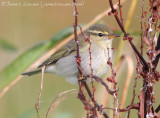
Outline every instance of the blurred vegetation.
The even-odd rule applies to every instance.
[[[36,45],[27,51],[25,52],[21,55],[14,61],[3,70],[0,74],[0,79],[1,77],[0,81],[1,85],[0,83],[0,91],[9,84],[15,79],[16,79],[16,77],[25,71],[31,64],[37,60],[37,58],[39,58],[44,52],[53,47],[59,42],[61,41],[68,36],[73,32],[73,28],[69,27],[70,28],[66,28],[59,32],[55,35],[50,40],[43,42],[40,43]],[[14,74],[13,72],[14,69]]]
[[[0,69],[1,73],[0,78],[0,90],[10,83],[12,81],[39,57],[48,50],[55,46],[59,42],[69,35],[73,30],[71,26],[74,22],[73,11],[73,6],[64,7],[60,6],[52,7],[47,7],[43,8],[39,7],[5,7],[0,4],[0,15],[1,19],[0,26],[0,37],[6,37],[4,38],[0,38],[0,58],[1,62]],[[30,77],[26,76],[9,90],[0,100],[0,118],[36,118],[36,110],[34,109],[34,105],[38,98],[38,94],[40,89],[41,74]],[[41,118],[44,118],[46,113],[53,98],[58,94],[63,91],[74,88],[78,88],[78,86],[67,83],[61,78],[55,75],[45,74],[44,87],[42,94],[40,110],[40,114]],[[80,101],[76,97],[76,95],[71,95],[68,99],[64,101],[59,105],[56,108],[49,116],[49,118],[82,118],[83,114],[85,114],[83,106]],[[78,19],[80,23],[88,22],[105,9],[109,7],[108,1],[104,0],[98,1],[92,1],[83,0],[84,5],[78,7],[79,19]],[[141,1],[138,1],[132,22],[129,30],[132,36],[136,37],[134,41],[133,41],[138,48],[139,46],[140,32],[139,19],[141,7]],[[127,70],[126,63],[124,63],[117,74],[119,85],[120,94],[124,84]],[[112,15],[111,16],[107,16],[101,21],[103,22],[113,29],[115,29],[117,33],[121,33],[117,24],[115,20]],[[127,10],[131,4],[131,0],[127,0],[122,7],[124,22],[127,16],[128,11]],[[134,76],[131,83],[128,93],[129,95],[126,101],[125,105],[129,104],[132,97],[132,89],[134,82]],[[125,41],[124,46],[122,53],[124,54],[128,54],[133,57],[132,51]],[[113,43],[114,51],[114,58],[116,54],[119,41],[115,40]],[[141,80],[138,80],[137,92],[139,92],[142,84]],[[62,2],[72,2],[72,0],[56,0]],[[31,3],[38,2],[35,0],[26,0]],[[24,2],[24,0],[14,0],[14,2]],[[110,96],[108,104],[113,102]],[[133,109],[132,113],[134,118],[136,113]],[[42,0],[42,2],[50,2],[50,0]],[[107,113],[112,115],[112,112],[108,110]],[[126,113],[123,113],[123,117],[125,117]],[[138,96],[136,96],[136,100],[138,100]],[[99,104],[103,103],[99,100]],[[70,28],[63,29],[69,26]],[[145,5],[144,9],[148,7]],[[57,31],[61,31],[58,34]],[[145,4],[148,5],[147,1]],[[119,99],[121,96],[119,94]]]
[[[4,50],[12,52],[16,52],[18,50],[16,46],[9,42],[5,39],[4,38],[0,38],[0,47]]]

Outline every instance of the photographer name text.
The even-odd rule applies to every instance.
[[[37,2],[16,2],[6,1],[2,1],[1,4],[1,6],[6,7],[42,7],[40,8],[49,7],[57,7],[55,6],[60,7],[64,7],[73,6],[75,5],[71,2],[66,3],[68,2],[43,2],[45,1]],[[78,7],[79,6],[83,6],[85,4],[83,3],[85,2],[81,1],[76,3]]]

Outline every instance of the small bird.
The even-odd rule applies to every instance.
[[[107,62],[109,58],[112,59],[112,39],[121,36],[117,34],[113,34],[112,30],[105,25],[103,24],[97,24],[92,26],[84,32],[85,36],[90,38],[91,46],[90,50],[91,52],[93,75],[100,77],[107,71],[108,66]],[[79,74],[76,60],[76,49],[75,40],[73,39],[56,52],[39,66],[37,70],[22,73],[22,75],[26,75],[30,76],[41,72],[41,67],[45,66],[45,72],[50,73],[52,73],[60,76],[66,78],[66,81],[71,83],[74,84],[78,83],[77,75]],[[90,44],[86,41],[85,40],[83,34],[78,35],[79,45],[79,51],[81,59],[81,68],[82,68],[85,75],[87,75],[91,74],[90,61],[90,55],[89,50]]]

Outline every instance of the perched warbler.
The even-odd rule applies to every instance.
[[[84,32],[84,33],[86,37],[90,37],[91,46],[90,50],[91,52],[91,58],[92,63],[93,75],[95,75],[99,77],[101,77],[107,70],[108,65],[107,62],[109,58],[112,58],[112,39],[116,37],[119,37],[119,35],[115,34],[113,34],[112,30],[105,25],[101,24],[97,24],[92,26]],[[28,75],[30,76],[38,73],[41,72],[41,67],[45,65],[46,67],[45,72],[56,74],[65,78],[69,82],[74,84],[79,82],[78,81],[77,77],[79,73],[78,70],[76,59],[76,49],[75,40],[73,39],[63,47],[56,52],[39,66],[37,70],[29,72],[22,73],[22,75]],[[79,43],[79,51],[81,59],[81,68],[82,68],[85,75],[87,75],[91,74],[90,61],[89,47],[90,45],[88,42],[86,42],[82,34],[81,33],[78,37]]]

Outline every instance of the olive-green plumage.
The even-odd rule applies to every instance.
[[[56,52],[49,58],[38,67],[41,67],[45,65],[49,65],[54,63],[58,61],[60,58],[65,57],[71,54],[75,54],[77,52],[75,52],[76,50],[75,41],[73,38],[69,43],[60,49]],[[96,25],[95,25],[89,28],[89,31],[96,31],[96,32],[100,31],[100,32],[105,33],[106,31],[110,34],[112,34],[113,33],[111,29],[109,29],[106,25],[98,24]],[[87,50],[88,50],[89,44],[89,43],[85,41],[83,35],[81,33],[78,37],[79,41],[80,52],[82,48],[84,50],[82,51]],[[87,34],[87,31],[84,32],[85,36],[86,37],[88,37],[89,36],[89,32]],[[96,33],[94,34],[97,35]]]
[[[94,25],[88,29],[89,30],[84,31],[85,37],[90,37],[91,47],[92,65],[94,74],[98,76],[100,76],[106,72],[108,66],[107,65],[107,61],[109,57],[112,58],[112,49],[111,51],[112,38],[118,37],[120,35],[117,35],[113,34],[112,30],[110,29],[105,25],[101,24],[96,24],[98,25]],[[46,66],[46,68],[45,72],[54,73],[66,78],[67,80],[68,81],[72,83],[77,83],[77,78],[78,72],[76,60],[75,55],[76,57],[76,48],[75,41],[73,38],[72,40],[56,52],[39,66],[39,67]],[[81,64],[82,68],[85,73],[86,74],[90,74],[90,65],[89,67],[90,61],[89,48],[90,44],[84,40],[84,38],[82,34],[81,33],[78,37],[79,51],[81,58]],[[31,75],[36,74],[42,70],[39,70],[41,69],[29,72],[26,72],[22,74],[24,75]],[[108,50],[111,53],[109,54],[108,55]]]

